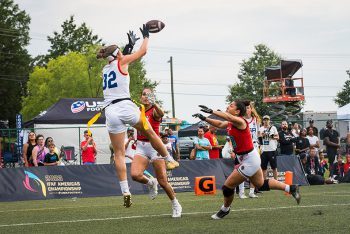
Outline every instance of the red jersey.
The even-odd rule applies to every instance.
[[[209,131],[204,134],[205,139],[206,138],[207,138],[212,146],[218,146],[218,141],[215,134],[213,134]],[[218,159],[220,154],[220,150],[218,149],[211,149],[213,150],[209,150],[209,158],[212,159]]]
[[[159,133],[161,120],[159,121],[155,120],[153,115],[154,107],[153,105],[151,108],[145,111],[145,115],[151,126],[157,135],[159,136]],[[137,134],[137,140],[144,141],[148,141],[147,137],[142,135],[139,131]]]
[[[94,150],[93,145],[88,145],[86,151],[82,150],[82,159],[83,163],[89,162],[91,163],[95,163],[95,154]],[[85,145],[87,141],[82,141],[81,144],[81,148]]]
[[[228,123],[227,130],[228,136],[230,137],[234,151],[236,154],[241,155],[249,152],[253,150],[253,148],[254,148],[251,134],[248,122],[243,118],[242,118],[246,123],[246,127],[243,131],[237,128],[230,122]]]

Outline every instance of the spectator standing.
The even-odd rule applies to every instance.
[[[35,167],[42,166],[44,166],[44,162],[45,156],[49,151],[45,146],[44,141],[44,136],[40,134],[36,136],[36,141],[37,145],[34,148],[32,152],[32,157],[33,163]]]
[[[264,179],[267,179],[267,166],[269,162],[272,170],[273,170],[273,173],[274,179],[278,180],[277,179],[277,151],[276,153],[277,147],[277,142],[279,139],[279,134],[275,126],[271,125],[270,122],[270,118],[268,115],[264,115],[266,116],[263,116],[263,124],[259,130],[259,137],[261,137],[261,152],[262,150],[261,159],[261,166],[263,173]]]
[[[85,130],[84,133],[85,140],[81,142],[82,157],[83,165],[90,165],[95,164],[96,158],[97,153],[96,144],[93,139],[92,135],[90,136],[89,137],[88,130]]]
[[[135,154],[137,141],[135,138],[134,130],[132,127],[128,127],[125,140],[125,163],[131,163],[133,159]]]
[[[295,148],[295,152],[297,156],[298,155],[301,153],[307,153],[310,147],[310,144],[308,138],[306,136],[306,130],[307,129],[303,128],[300,133],[299,137],[296,138]],[[316,152],[317,155],[317,150],[313,147]]]
[[[293,144],[295,140],[295,138],[291,132],[288,128],[288,124],[287,121],[282,121],[281,126],[281,131],[279,132],[279,136],[280,148],[281,154],[288,155],[292,155],[293,153]]]
[[[28,135],[28,139],[27,143],[24,144],[23,147],[22,151],[23,153],[24,166],[27,167],[31,167],[35,165],[33,165],[32,156],[32,152],[34,148],[37,144],[36,143],[36,135],[32,130]]]
[[[309,133],[309,130],[312,129],[313,130],[313,134],[317,137],[318,137],[318,130],[314,125],[314,120],[310,119],[312,120],[309,120],[309,126],[306,128],[308,133]]]
[[[204,135],[204,137],[208,139],[213,149],[209,150],[209,158],[212,159],[219,159],[220,153],[220,149],[224,148],[223,147],[222,145],[219,145],[216,134],[217,130],[217,128],[211,125],[209,127],[209,131],[207,131]]]
[[[169,141],[168,136],[165,132],[161,132],[160,135],[161,138],[163,143],[165,146],[171,158],[172,156],[173,158],[173,149],[171,143]]]
[[[231,140],[229,136],[226,137],[226,142],[222,150],[222,157],[228,159],[235,159],[235,153],[233,152],[233,148]]]
[[[339,137],[339,133],[335,130],[333,128],[333,122],[332,120],[328,120],[326,124],[327,128],[324,133],[324,144],[326,145],[326,149],[328,160],[330,167],[330,171],[332,171],[332,167],[334,163],[336,154],[337,154],[337,150],[340,146]]]
[[[346,143],[346,154],[349,155],[350,155],[350,131],[348,134],[347,132]]]
[[[54,141],[52,137],[47,137],[45,140],[45,147],[49,149],[49,145],[52,144],[54,144]],[[55,146],[54,152],[58,155],[59,160],[60,162],[60,150]]]
[[[198,136],[194,141],[195,146],[196,150],[196,160],[208,160],[209,158],[209,150],[213,149],[212,148],[210,143],[208,139],[204,137],[204,129],[202,128],[198,128]]]
[[[176,160],[180,160],[180,153],[178,141],[178,137],[175,135],[174,134],[172,129],[170,127],[168,130],[168,137],[169,141],[172,145],[174,153],[173,158]]]
[[[56,148],[54,143],[50,143],[49,145],[48,143],[49,154],[48,152],[45,156],[44,163],[45,166],[55,166],[59,164],[59,159],[58,155],[55,151]]]
[[[298,137],[299,137],[300,133],[301,130],[299,125],[298,123],[294,123],[293,125],[292,123],[292,127],[291,132],[295,138]]]
[[[323,178],[324,176],[324,175],[327,169],[328,171],[329,169],[326,159],[325,161],[323,150],[319,150],[318,154],[319,156],[320,172],[320,174]]]
[[[318,151],[320,147],[319,139],[316,134],[315,136],[314,133],[314,129],[312,128],[307,128],[307,133],[309,134],[305,137],[309,140],[310,146],[311,147],[315,147],[317,151]]]

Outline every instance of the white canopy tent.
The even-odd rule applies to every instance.
[[[342,107],[340,107],[337,111],[337,118],[339,122],[339,131],[340,137],[345,137],[346,135],[350,130],[350,103],[346,105]]]

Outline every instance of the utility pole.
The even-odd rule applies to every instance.
[[[173,77],[173,61],[172,56],[170,56],[170,60],[168,62],[170,63],[170,67],[171,83],[171,90],[172,106],[172,117],[175,118],[175,110],[174,95]]]

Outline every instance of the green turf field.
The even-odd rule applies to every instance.
[[[146,195],[133,196],[134,205],[130,208],[122,208],[122,197],[113,197],[34,201],[0,203],[0,233],[182,233],[313,233],[350,233],[350,184],[332,185],[305,187],[301,187],[302,199],[301,204],[297,206],[295,200],[279,191],[264,192],[258,199],[235,200],[232,211],[224,220],[211,220],[210,215],[217,211],[222,201],[221,190],[217,196],[204,196],[198,197],[191,193],[178,193],[178,198],[183,207],[183,218],[175,219],[171,218],[171,205],[165,194],[161,194],[152,202]]]

